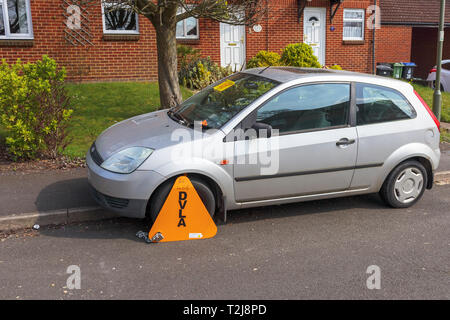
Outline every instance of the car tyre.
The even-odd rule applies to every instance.
[[[195,177],[189,177],[192,184],[196,190],[200,198],[204,204],[211,217],[214,217],[216,206],[216,202],[214,194],[209,186],[206,182],[199,178]],[[171,190],[175,180],[172,179],[162,184],[157,190],[154,196],[151,197],[151,201],[150,208],[148,216],[150,218],[151,222],[155,222],[158,215]]]
[[[434,90],[436,86],[435,87],[436,81],[432,81],[431,84],[431,88]],[[440,84],[440,90],[443,92],[445,92],[444,88],[442,84]]]
[[[407,208],[413,206],[422,197],[427,185],[427,172],[424,166],[420,162],[413,160],[409,160],[398,165],[387,177],[379,193],[382,199],[390,206],[394,208]]]

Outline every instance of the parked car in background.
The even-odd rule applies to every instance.
[[[443,60],[442,62],[441,83],[441,91],[450,92],[450,60]],[[437,66],[434,66],[430,71],[427,80],[429,83],[430,87],[435,88],[435,82],[436,78]]]
[[[235,74],[206,88],[176,107],[138,116],[118,123],[103,132],[96,140],[87,154],[88,178],[95,197],[100,204],[125,216],[156,219],[178,175],[188,175],[210,215],[223,208],[228,210],[371,193],[378,193],[387,204],[396,208],[406,208],[416,203],[433,184],[433,173],[437,169],[440,158],[439,142],[440,138],[439,123],[423,100],[409,83],[388,78],[342,71],[285,67],[252,68]],[[181,146],[187,150],[203,150],[214,147],[235,151],[228,157],[213,152],[186,157],[174,151]],[[277,163],[276,170],[268,172],[267,152],[278,157],[269,158]],[[265,129],[267,134],[254,136],[254,140],[248,139],[247,132]],[[189,137],[189,141],[182,141],[172,136],[175,131]],[[193,126],[199,123],[203,124],[199,134]],[[239,162],[237,158],[258,160],[253,162]]]

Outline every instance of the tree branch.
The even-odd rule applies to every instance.
[[[254,25],[266,15],[268,8],[268,0],[188,0],[170,0],[170,2],[177,2],[179,6],[183,8],[185,11],[177,16],[177,21],[180,21],[190,17],[201,18],[208,18],[220,22],[238,25]]]

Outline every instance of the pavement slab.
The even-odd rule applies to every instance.
[[[15,214],[42,212],[72,208],[98,206],[89,193],[86,168],[76,168],[78,169],[60,170],[46,170],[39,173],[31,173],[23,174],[19,172],[0,176],[0,217]]]

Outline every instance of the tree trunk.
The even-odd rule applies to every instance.
[[[177,66],[177,53],[176,30],[176,21],[162,25],[155,23],[157,43],[158,67],[159,86],[161,109],[174,107],[182,102],[181,90],[179,84]]]

